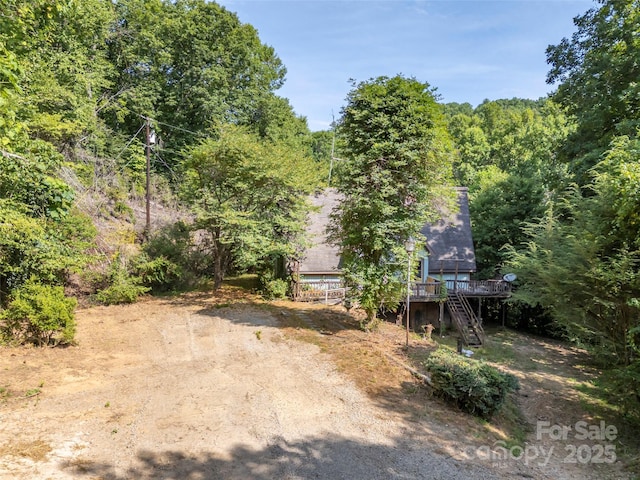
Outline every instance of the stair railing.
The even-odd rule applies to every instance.
[[[459,332],[465,345],[469,345],[470,340],[466,323],[464,316],[464,310],[461,310],[457,301],[457,296],[450,295],[447,301],[452,320],[454,323],[458,332]]]
[[[460,292],[456,292],[456,296],[463,308],[468,319],[469,325],[472,329],[476,335],[481,344],[484,344],[485,338],[485,334],[483,329],[465,295]]]

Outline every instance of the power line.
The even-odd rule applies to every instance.
[[[144,119],[154,120],[152,121],[158,125],[162,125],[170,128],[188,133],[199,136],[206,137],[206,135],[201,132],[197,132],[186,129],[182,127],[177,126],[162,122],[156,119],[151,117],[145,116],[136,112],[133,112],[137,115]]]
[[[125,146],[118,154],[113,160],[117,160],[124,153],[135,139],[140,132],[145,128],[146,123],[143,123],[141,127],[139,129],[128,142]]]
[[[168,170],[169,172],[172,176],[175,181],[179,181],[178,177],[173,170],[161,156],[156,152],[155,154],[155,158],[159,160]]]
[[[156,147],[152,150],[157,151],[161,151],[175,154],[181,156],[186,157],[187,155],[183,152],[170,149],[156,145]]]

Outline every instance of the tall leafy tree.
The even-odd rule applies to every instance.
[[[338,127],[344,143],[342,154],[345,158],[338,176],[337,187],[343,198],[333,217],[332,239],[340,248],[344,264],[345,278],[366,313],[369,322],[373,320],[378,309],[385,303],[397,303],[404,262],[403,242],[410,236],[418,237],[420,229],[433,213],[433,204],[442,198],[443,187],[450,181],[452,154],[452,147],[441,106],[437,102],[435,92],[430,86],[415,79],[397,76],[393,77],[380,77],[352,85]]]
[[[604,365],[619,368],[619,374],[624,380],[618,393],[627,397],[630,390],[637,394],[630,398],[635,413],[640,415],[640,361],[640,215],[640,170],[639,165],[640,141],[620,136],[614,140],[600,162],[591,171],[592,181],[587,188],[573,188],[563,201],[553,206],[540,222],[530,224],[526,230],[529,240],[524,249],[511,252],[510,266],[518,273],[523,283],[516,293],[516,298],[532,305],[541,305],[547,309],[569,338],[589,348]]]
[[[504,266],[505,246],[519,246],[525,239],[521,229],[525,223],[533,221],[544,212],[546,203],[558,189],[562,191],[567,183],[566,167],[558,159],[557,151],[571,130],[571,121],[558,105],[548,100],[537,100],[513,99],[509,100],[486,101],[470,113],[455,113],[448,121],[458,154],[454,167],[457,181],[470,188],[470,211],[474,228],[474,236],[478,266],[478,275],[482,278],[492,277]],[[456,107],[449,111],[458,112]]]
[[[51,0],[3,0],[3,14],[0,21],[0,38],[17,58],[21,68],[20,83],[22,90],[18,112],[21,119],[27,122],[30,136],[52,142],[59,150],[72,151],[75,146],[86,146],[91,143],[90,138],[103,129],[98,114],[108,88],[113,70],[106,57],[106,44],[111,26],[115,18],[112,3],[101,0],[73,1]]]
[[[563,38],[559,44],[547,47],[547,60],[551,67],[547,79],[548,83],[559,85],[554,98],[577,118],[578,128],[566,146],[565,153],[581,183],[588,181],[588,170],[599,161],[599,157],[607,148],[614,136],[621,135],[636,136],[640,122],[640,61],[640,3],[636,0],[599,0],[600,5],[573,19],[578,30],[569,38]]]
[[[293,256],[300,243],[307,211],[306,196],[317,184],[312,161],[287,145],[263,141],[242,127],[226,126],[221,129],[219,138],[206,140],[192,150],[184,165],[185,172],[184,195],[196,215],[195,227],[204,233],[203,241],[211,260],[211,275],[214,281],[215,288],[219,287],[225,275],[233,268],[244,270],[250,267],[260,267],[261,263],[278,256]]]
[[[290,109],[283,99],[277,100],[273,94],[283,83],[286,70],[273,48],[261,42],[255,29],[250,25],[241,23],[237,16],[216,3],[203,0],[119,0],[116,4],[118,18],[109,47],[111,60],[117,68],[118,76],[113,90],[118,99],[111,110],[105,112],[114,126],[125,124],[130,131],[136,131],[140,123],[140,115],[149,115],[162,122],[157,128],[165,143],[172,150],[197,143],[199,139],[190,132],[203,133],[219,124],[230,123],[255,126],[266,136],[273,134],[269,127],[271,119],[276,123],[281,119],[283,110]]]
[[[525,239],[522,229],[526,222],[530,222],[544,214],[544,188],[539,178],[506,173],[493,165],[482,170],[478,176],[478,185],[469,211],[474,222],[474,238],[476,242],[477,272],[479,278],[493,278],[504,268],[505,246],[519,246]]]

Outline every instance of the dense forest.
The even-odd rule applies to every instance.
[[[0,0],[0,325],[3,341],[44,343],[73,341],[75,298],[82,294],[106,304],[133,301],[143,293],[189,288],[208,278],[216,289],[228,273],[258,272],[265,295],[286,295],[287,282],[275,275],[278,258],[294,258],[304,247],[304,222],[309,209],[305,197],[328,184],[331,156],[344,159],[331,170],[331,184],[350,196],[336,219],[333,237],[352,260],[346,273],[363,286],[361,301],[372,315],[381,300],[389,301],[386,279],[394,277],[385,259],[402,255],[401,240],[415,231],[447,184],[468,185],[479,278],[494,278],[508,271],[518,274],[517,289],[509,310],[511,325],[567,339],[591,351],[594,360],[608,367],[607,387],[628,414],[640,413],[640,87],[640,5],[634,0],[604,0],[575,20],[576,33],[547,48],[548,82],[555,90],[549,98],[488,100],[475,108],[468,104],[442,104],[430,84],[402,76],[355,82],[333,131],[310,132],[305,119],[296,115],[288,101],[277,94],[287,71],[274,50],[261,42],[255,29],[221,6],[202,0]],[[145,223],[145,196],[149,196],[152,222]]]

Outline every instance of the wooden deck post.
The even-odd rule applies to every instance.
[[[459,264],[459,260],[456,260],[455,278],[454,283],[454,291],[457,292],[458,290],[458,282]]]

